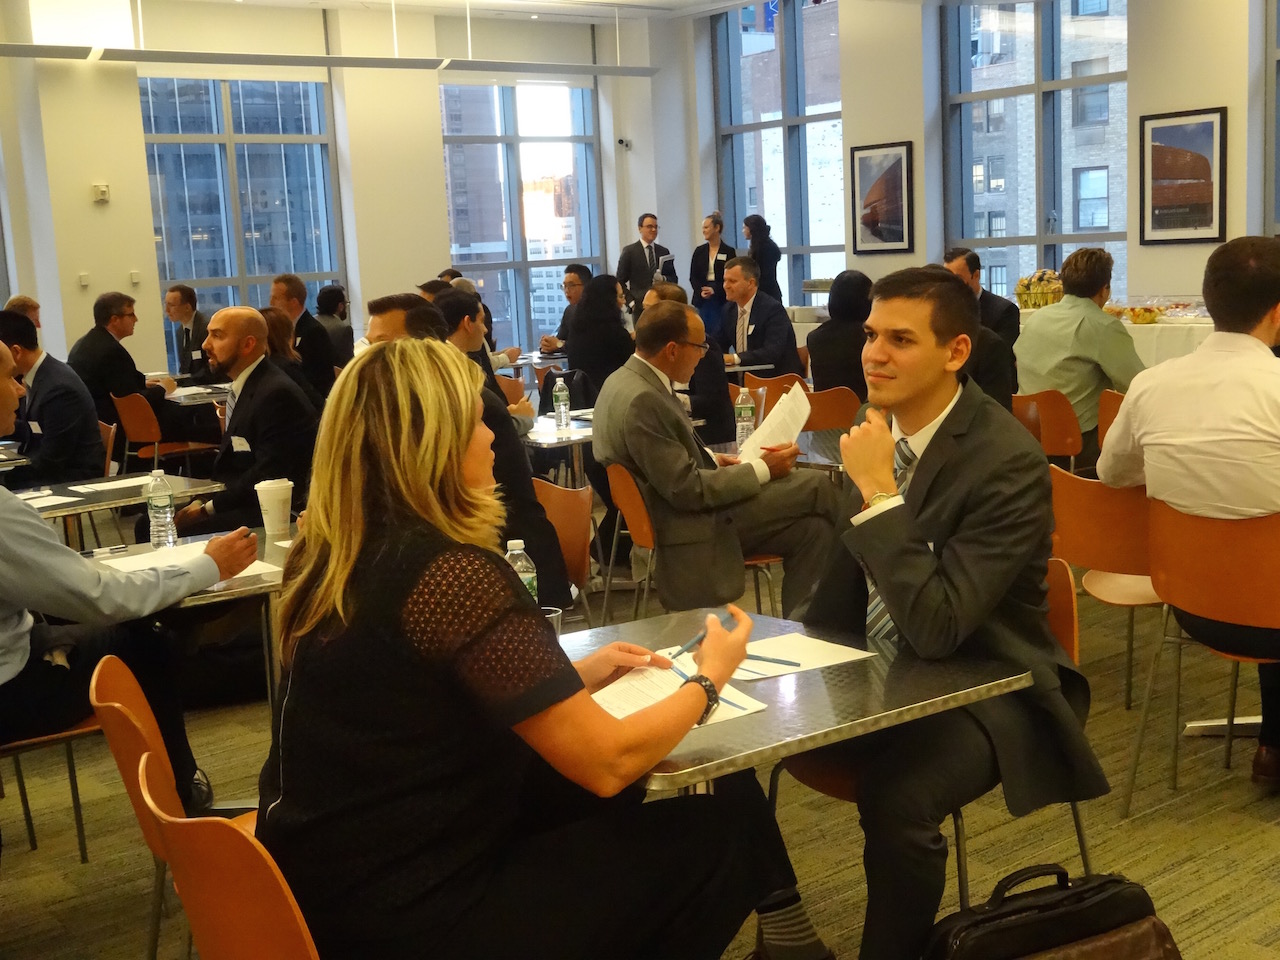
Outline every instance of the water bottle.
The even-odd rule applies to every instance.
[[[568,429],[570,425],[570,391],[564,379],[558,379],[555,384],[552,393],[556,429]]]
[[[510,564],[532,596],[536,604],[538,599],[537,574],[535,565],[531,559],[524,551],[524,540],[508,540],[507,545],[506,561]]]
[[[174,519],[174,498],[172,489],[166,479],[162,470],[153,470],[146,491],[146,497],[150,526],[150,540],[153,548],[172,546],[176,543],[177,535]]]
[[[744,385],[735,402],[734,409],[736,425],[736,440],[739,454],[755,429],[755,406],[751,394]]]

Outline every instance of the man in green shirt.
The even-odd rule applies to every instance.
[[[1020,392],[1026,394],[1049,390],[1061,391],[1070,401],[1080,425],[1083,441],[1082,453],[1075,459],[1077,470],[1093,470],[1100,452],[1097,437],[1098,403],[1102,391],[1109,388],[1125,393],[1134,377],[1145,368],[1122,321],[1101,309],[1110,297],[1113,257],[1102,248],[1081,248],[1065,258],[1060,274],[1065,295],[1060,302],[1040,309],[1031,315],[1014,347],[1018,368]]]

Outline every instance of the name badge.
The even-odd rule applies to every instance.
[[[754,333],[755,326],[754,324],[750,324],[747,329],[748,336],[749,335]]]
[[[38,422],[34,421],[28,421],[28,425],[31,435],[41,435],[42,431]]]
[[[243,437],[232,435],[232,448],[234,452],[243,453],[247,453],[252,452],[249,443]]]
[[[192,350],[191,353],[191,360],[200,360],[203,356],[203,352],[200,350]]]
[[[727,260],[727,255],[723,253],[718,253],[715,260],[722,261]]]

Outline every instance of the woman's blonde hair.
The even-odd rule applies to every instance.
[[[387,530],[419,517],[453,540],[497,551],[504,510],[493,488],[470,488],[463,478],[463,458],[479,421],[478,406],[483,379],[480,368],[453,345],[432,340],[402,339],[369,347],[343,369],[325,406],[315,450],[305,529],[295,540],[287,560],[280,618],[284,657],[289,662],[298,637],[321,627],[351,624],[355,610],[350,590],[356,563],[374,524]]]
[[[267,340],[269,354],[300,363],[301,359],[293,344],[294,334],[294,326],[292,321],[282,309],[269,306],[259,310],[267,324],[268,335]]]

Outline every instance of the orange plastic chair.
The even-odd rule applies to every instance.
[[[556,531],[570,582],[578,588],[578,597],[583,604],[588,625],[593,627],[590,608],[586,595],[590,580],[590,547],[593,537],[593,493],[590,486],[579,488],[564,488],[535,476],[533,483],[535,494]]]
[[[1012,397],[1012,411],[1014,415],[1039,443],[1041,439],[1041,427],[1038,407],[1029,397],[1015,393]]]
[[[112,454],[115,438],[117,431],[117,425],[109,424],[99,421],[100,433],[105,450],[104,477],[110,478],[111,474],[111,468],[113,463]]]
[[[765,388],[765,397],[763,407],[758,419],[767,416],[776,402],[795,384],[799,384],[804,391],[809,392],[809,387],[803,378],[795,374],[783,374],[775,377],[761,378],[747,371],[744,375],[744,385],[750,390]]]
[[[1100,448],[1104,441],[1105,437],[1117,415],[1121,404],[1124,398],[1124,394],[1114,390],[1105,389],[1099,397],[1098,422],[1098,441]]]
[[[64,744],[67,770],[81,864],[88,862],[82,810],[78,788],[73,746],[75,740],[102,732],[98,722],[92,718],[88,718],[64,730],[56,733],[0,744],[0,758],[12,757],[30,850],[37,850],[37,843],[20,757],[23,753],[58,744]]]
[[[1145,487],[1111,488],[1099,481],[1077,477],[1050,465],[1055,526],[1052,537],[1054,555],[1078,567],[1088,568],[1080,583],[1085,591],[1104,604],[1127,608],[1127,622],[1124,705],[1126,710],[1132,706],[1134,623],[1136,607],[1162,605],[1151,582],[1148,555],[1148,507]]]
[[[1166,604],[1202,618],[1268,629],[1280,629],[1280,606],[1275,599],[1274,562],[1280,542],[1280,514],[1244,519],[1215,519],[1184,514],[1162,501],[1148,500],[1150,574],[1156,594]],[[1128,816],[1158,665],[1166,641],[1173,644],[1175,661],[1174,705],[1172,726],[1171,789],[1177,789],[1182,632],[1171,638],[1166,631],[1152,658],[1122,809],[1122,817]],[[1241,663],[1271,663],[1280,661],[1232,655],[1205,647],[1212,654],[1232,662],[1223,767],[1230,769],[1239,668]]]
[[[802,367],[803,377],[807,380],[810,374],[810,353],[807,346],[798,346],[797,350]]]
[[[164,895],[166,856],[160,833],[143,799],[138,774],[138,764],[144,754],[153,754],[153,800],[160,809],[176,819],[185,816],[176,788],[174,776],[155,717],[136,679],[124,662],[114,655],[108,655],[99,662],[91,679],[89,695],[97,721],[104,733],[145,840],[153,856],[155,870],[153,882],[147,957],[152,960],[156,957]],[[246,830],[252,831],[256,820],[256,809],[235,818]]]
[[[268,957],[274,960],[318,960],[318,954],[306,923],[282,873],[265,848],[249,830],[234,821],[212,818],[185,818],[173,815],[156,802],[157,793],[163,794],[166,781],[158,756],[149,752],[141,758],[136,776],[147,811],[158,833],[201,960],[243,960],[248,957]]]
[[[650,550],[650,559],[644,585],[644,608],[647,616],[649,592],[658,552],[655,535],[650,516],[636,481],[628,469],[620,464],[610,464],[606,468],[611,494],[634,545]],[[752,571],[756,597],[757,612],[762,614],[762,608],[759,577],[762,572],[768,581],[771,615],[777,616],[771,569],[772,564],[781,563],[783,558],[774,554],[758,554],[744,558],[744,566]],[[622,525],[615,526],[614,540],[611,548],[609,569],[606,575],[602,624],[608,624],[608,605],[618,540]],[[640,593],[637,589],[632,616],[633,621],[639,616]]]
[[[112,455],[117,426],[99,421],[100,433],[105,448],[104,477],[109,479],[112,475],[111,470],[113,464]],[[97,544],[102,546],[102,540],[97,530],[93,512],[89,511],[87,516]],[[117,510],[109,510],[120,541],[124,543],[124,535],[120,527]],[[80,529],[79,538],[83,544],[82,515],[77,514],[74,520]]]
[[[524,381],[515,378],[495,374],[495,378],[501,389],[507,404],[516,404],[525,398]]]
[[[762,387],[747,388],[752,398],[755,410],[755,422],[757,427],[763,419],[766,396],[766,388]],[[731,403],[735,404],[744,386],[731,382],[728,385],[728,392]]]
[[[847,430],[852,427],[862,403],[855,392],[847,387],[839,386],[824,390],[812,392],[809,397],[811,409],[809,417],[804,426],[804,431],[815,431],[833,429]]]
[[[784,769],[799,782],[824,795],[849,802],[856,802],[858,798],[858,782],[856,772],[846,763],[839,761],[833,762],[821,750],[787,757],[775,766],[771,774],[769,792],[770,805],[776,809],[780,772]],[[1075,664],[1079,663],[1079,630],[1075,583],[1069,566],[1062,558],[1049,558],[1046,579],[1048,598],[1048,624],[1054,637]],[[962,811],[958,809],[952,812],[960,906],[966,910],[969,905],[969,890],[967,856],[967,838]],[[1085,875],[1092,873],[1086,835],[1077,802],[1071,800],[1070,804]]]
[[[1035,409],[1034,416],[1038,419],[1039,431],[1032,430],[1039,440],[1046,456],[1069,457],[1071,472],[1074,473],[1074,459],[1082,451],[1082,436],[1076,415],[1065,395],[1054,389],[1027,395],[1014,395],[1014,414],[1031,429],[1029,424],[1032,414],[1025,407],[1030,403]],[[1018,412],[1022,406],[1024,413]]]
[[[534,373],[537,387],[540,394],[542,390],[544,381],[548,373],[553,371],[561,373],[563,368],[555,364],[539,367],[534,366]]]
[[[131,394],[121,397],[112,394],[111,398],[116,408],[120,426],[124,431],[128,446],[139,445],[137,449],[126,451],[126,463],[130,455],[142,460],[152,459],[152,469],[158,469],[162,459],[184,458],[190,474],[190,456],[194,453],[216,451],[217,447],[212,444],[182,441],[162,441],[160,428],[154,411],[143,394]]]

